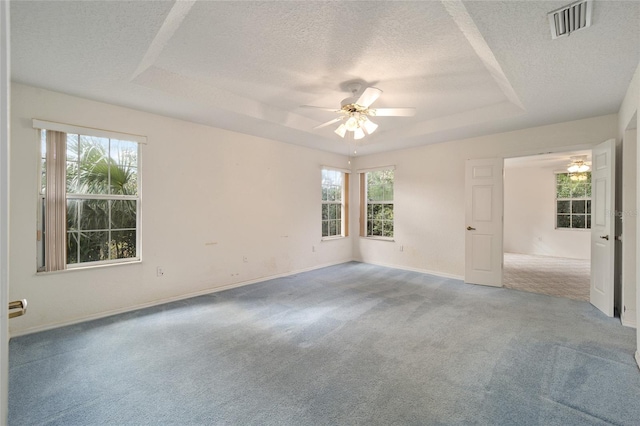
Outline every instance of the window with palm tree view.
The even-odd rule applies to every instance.
[[[383,237],[392,238],[394,235],[394,169],[386,169],[365,173],[366,193],[366,236],[371,237]]]
[[[139,232],[139,156],[138,143],[133,141],[59,132],[60,147],[56,147],[47,137],[48,130],[41,130],[41,188],[40,192],[41,206],[40,224],[41,231],[39,261],[39,270],[45,269],[49,256],[45,251],[64,251],[65,264],[52,269],[63,269],[67,266],[128,261],[139,258],[138,236]],[[60,214],[65,220],[61,225],[65,231],[55,244],[47,243],[47,224],[51,223],[46,215]],[[46,195],[47,191],[57,191],[62,202],[56,207],[48,208],[47,204],[56,204]],[[57,156],[47,155],[47,149],[56,150]]]

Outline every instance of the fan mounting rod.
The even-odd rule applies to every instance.
[[[361,86],[361,84],[356,82],[352,83],[351,82],[348,86],[349,91],[352,93],[352,96],[356,96],[354,95],[360,90]]]

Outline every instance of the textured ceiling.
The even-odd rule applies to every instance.
[[[302,104],[336,108],[349,94],[347,83],[357,81],[384,90],[374,107],[415,107],[416,117],[376,117],[380,130],[357,143],[359,155],[617,112],[640,57],[640,2],[594,2],[593,26],[563,39],[552,40],[546,14],[567,2],[424,1],[420,2],[221,2],[199,1],[70,2],[13,1],[11,5],[12,77],[14,81],[259,136],[345,154],[354,149],[332,132],[337,125],[313,131],[314,127],[335,117],[332,112],[301,108]]]

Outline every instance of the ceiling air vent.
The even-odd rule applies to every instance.
[[[574,32],[591,26],[592,10],[592,0],[581,0],[549,13],[548,16],[551,29],[552,38],[555,39],[559,37],[566,36]]]

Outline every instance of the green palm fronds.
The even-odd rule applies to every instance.
[[[89,138],[80,136],[78,143],[68,143],[68,157],[72,160],[67,162],[67,193],[80,196],[69,198],[67,202],[68,254],[68,263],[72,263],[132,257],[136,257],[136,233],[137,201],[133,199],[107,199],[95,198],[96,195],[137,196],[137,153],[127,149],[111,150],[115,157],[109,155],[109,144],[98,138]]]

